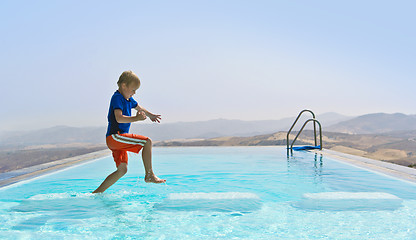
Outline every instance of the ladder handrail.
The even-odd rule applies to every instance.
[[[291,132],[293,128],[301,116],[304,112],[310,112],[312,115],[313,119],[315,119],[315,115],[312,111],[308,109],[305,109],[301,111],[298,115],[296,119],[289,130],[287,134],[287,149],[289,149],[289,135]],[[316,132],[316,125],[314,121],[314,134],[315,146],[317,145]]]
[[[303,125],[301,129],[299,131],[295,138],[292,142],[291,146],[290,147],[291,151],[293,148],[293,146],[298,137],[299,137],[300,133],[301,133],[308,122],[313,121],[314,123],[318,123],[319,127],[320,137],[320,150],[322,150],[322,129],[321,125],[319,121],[315,119],[308,119]],[[316,139],[316,133],[315,135],[315,141]],[[317,146],[316,143],[315,146]]]

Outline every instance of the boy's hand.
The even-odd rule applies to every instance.
[[[146,120],[145,119],[147,118],[145,113],[142,111],[137,111],[136,115],[135,119],[136,117],[136,121]]]
[[[156,122],[160,123],[161,117],[161,115],[157,115],[149,113],[148,116],[152,122]]]

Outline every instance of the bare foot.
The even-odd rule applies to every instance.
[[[154,173],[148,173],[150,174],[146,174],[145,179],[144,178],[145,182],[150,183],[165,183],[166,181],[165,179],[161,179],[157,177]]]

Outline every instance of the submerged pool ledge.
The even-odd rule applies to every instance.
[[[107,149],[103,150],[86,154],[54,161],[37,165],[8,172],[0,173],[0,188],[6,186],[22,181],[26,180],[59,170],[69,167],[73,165],[100,158],[102,157],[111,155],[111,151]]]
[[[380,160],[376,160],[354,155],[339,152],[331,150],[324,149],[322,150],[316,150],[312,152],[320,153],[333,159],[348,163],[356,166],[375,171],[389,176],[416,183],[416,169],[384,161]]]

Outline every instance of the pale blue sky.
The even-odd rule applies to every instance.
[[[415,114],[416,58],[415,1],[210,1],[0,1],[0,37],[1,125],[0,130],[34,129],[58,125],[81,126],[105,126],[109,100],[117,87],[116,82],[122,71],[132,69],[141,79],[142,85],[135,97],[143,106],[156,113],[162,114],[163,122],[196,121],[220,118],[250,120],[277,119],[295,115],[304,108],[310,108],[317,113],[336,112],[347,115],[356,115],[378,112]]]

